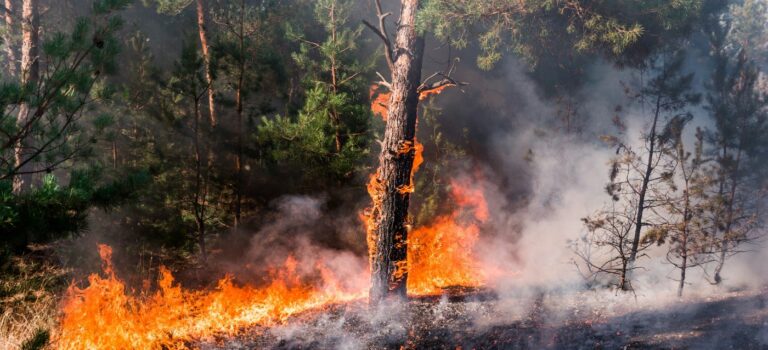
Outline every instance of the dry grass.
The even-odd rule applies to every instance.
[[[57,308],[60,294],[66,286],[66,271],[57,266],[43,253],[37,253],[12,258],[9,264],[0,271],[0,327],[0,350],[21,349],[25,344],[27,349],[36,348],[30,346],[35,338],[45,337],[45,332],[52,332],[56,326]]]

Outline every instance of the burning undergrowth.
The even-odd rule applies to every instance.
[[[60,349],[112,348],[175,349],[191,348],[192,341],[220,336],[233,337],[248,329],[292,324],[311,310],[320,310],[332,317],[339,310],[349,308],[363,310],[361,306],[366,299],[369,274],[364,258],[346,251],[321,248],[296,231],[311,230],[310,224],[321,219],[319,200],[303,197],[283,200],[278,206],[282,219],[264,227],[254,238],[237,275],[252,276],[248,278],[227,275],[211,288],[199,290],[183,287],[168,269],[160,268],[155,288],[145,282],[143,288],[131,288],[117,275],[112,264],[112,249],[104,244],[98,247],[104,265],[102,274],[92,274],[86,283],[70,286],[63,304],[60,330],[55,338]],[[459,177],[451,182],[451,199],[456,203],[454,211],[437,217],[428,225],[414,228],[409,239],[408,256],[410,275],[408,290],[411,297],[448,294],[460,297],[475,293],[490,282],[489,273],[498,269],[484,267],[476,249],[484,225],[489,219],[489,212],[481,182],[468,177]],[[281,244],[283,235],[291,237],[292,246]]]

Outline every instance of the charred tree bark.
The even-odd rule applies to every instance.
[[[4,3],[4,14],[3,14],[6,31],[3,39],[5,47],[7,62],[7,70],[10,77],[15,77],[17,73],[17,61],[15,45],[13,45],[13,34],[15,25],[14,20],[14,4],[12,0],[5,0]]]
[[[379,160],[380,165],[372,181],[375,188],[373,215],[373,226],[370,231],[373,237],[369,237],[371,252],[371,269],[372,279],[369,300],[374,305],[389,296],[406,297],[407,272],[406,261],[407,255],[408,211],[411,188],[411,175],[415,152],[414,141],[419,97],[418,88],[420,84],[424,38],[417,31],[415,26],[416,14],[419,8],[419,0],[402,0],[400,18],[393,50],[393,61],[391,79],[391,96],[389,102],[386,127]]]
[[[27,88],[34,88],[38,80],[39,76],[38,43],[39,45],[39,5],[38,0],[24,0],[22,8],[22,39],[21,62],[21,85]],[[22,138],[16,144],[14,151],[15,163],[17,166],[26,163],[28,167],[31,162],[25,158],[27,157],[26,151],[29,140]],[[28,103],[22,103],[19,108],[19,113],[17,119],[17,126],[26,128],[30,117],[30,109]],[[24,187],[28,187],[31,181],[31,174],[15,176],[13,183],[13,189],[14,193],[20,193]],[[18,171],[22,173],[27,172],[22,166]]]
[[[207,8],[205,0],[196,0],[196,7],[198,31],[200,40],[202,56],[203,57],[206,83],[207,83],[209,115],[209,121],[212,128],[215,128],[217,124],[217,118],[215,106],[215,91],[213,85],[213,80],[211,63],[208,40],[208,34],[206,16]]]

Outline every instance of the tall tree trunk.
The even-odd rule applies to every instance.
[[[217,119],[215,107],[215,92],[213,84],[213,80],[211,63],[208,40],[208,33],[206,23],[206,18],[207,8],[205,0],[196,0],[197,21],[201,47],[202,55],[204,63],[205,75],[207,85],[208,93],[209,121],[212,128],[215,128],[217,124]]]
[[[688,267],[688,257],[689,259],[688,243],[690,236],[689,228],[691,212],[690,188],[689,184],[690,180],[686,178],[685,182],[684,197],[683,224],[682,231],[682,236],[680,242],[681,253],[680,278],[678,290],[678,297],[682,297],[685,284],[686,274]],[[685,174],[685,166],[683,163],[682,168],[683,176],[689,176]],[[684,161],[684,155],[681,153],[679,157]]]
[[[685,283],[687,267],[687,262],[688,258],[687,253],[684,252],[682,256],[682,262],[680,268],[680,278],[678,290],[678,297],[682,297]],[[687,249],[686,244],[684,244],[682,249]]]
[[[236,174],[235,195],[235,207],[234,228],[237,229],[240,225],[242,212],[243,162],[243,118],[243,95],[245,72],[245,45],[244,38],[245,32],[244,27],[245,23],[245,1],[241,0],[239,35],[239,64],[238,81],[236,91],[236,102],[237,124],[236,128],[237,136],[237,151],[235,165]]]
[[[391,96],[389,101],[388,116],[381,153],[378,160],[380,164],[372,184],[376,189],[372,194],[374,205],[371,213],[373,226],[370,231],[372,235],[369,239],[371,254],[371,269],[372,279],[369,297],[372,304],[376,304],[387,296],[405,297],[407,280],[407,225],[411,183],[411,174],[415,151],[414,142],[417,112],[419,102],[418,89],[421,78],[422,55],[424,47],[424,39],[415,29],[415,20],[419,5],[419,0],[401,0],[401,10],[394,48],[395,58],[391,78]]]
[[[731,181],[731,186],[728,193],[728,199],[726,209],[725,227],[723,231],[723,236],[721,241],[720,252],[714,274],[714,278],[715,284],[719,284],[722,282],[722,278],[721,274],[726,260],[728,256],[730,240],[730,236],[733,228],[735,211],[734,204],[736,197],[738,182],[737,176],[742,154],[740,143],[737,153],[734,167],[730,173],[732,177]],[[722,179],[721,186],[726,182]]]
[[[197,233],[197,238],[201,256],[201,259],[204,263],[207,259],[207,253],[205,241],[206,230],[205,219],[206,198],[205,183],[205,179],[203,173],[203,163],[202,154],[203,152],[200,140],[200,128],[202,116],[200,110],[200,102],[195,96],[194,103],[194,110],[193,139],[195,166],[195,180],[194,210]]]
[[[657,97],[654,113],[654,117],[648,138],[649,147],[649,151],[646,168],[639,193],[638,194],[637,214],[635,222],[635,228],[629,260],[629,269],[632,269],[637,256],[643,224],[643,218],[648,187],[654,168],[654,155],[656,143],[656,136],[658,120],[661,112],[661,98]]]
[[[335,148],[337,155],[341,152],[342,147],[341,124],[340,116],[334,104],[331,109],[331,121],[334,128]],[[331,70],[331,77],[332,83],[331,85],[334,98],[338,93],[337,68],[335,52],[332,52],[330,56]],[[332,26],[331,27],[331,36],[334,47],[337,43],[337,31],[335,17],[336,17],[335,10],[336,2],[333,2],[329,11],[329,15],[331,19]]]
[[[22,86],[29,86],[34,88],[38,80],[39,76],[38,41],[39,43],[39,7],[38,0],[24,0],[22,7],[22,41],[21,64],[21,82]],[[21,173],[27,172],[33,163],[26,160],[26,149],[30,141],[22,137],[17,143],[14,152],[15,164],[18,165],[27,162],[27,166],[22,166],[17,170]],[[14,178],[13,189],[15,193],[20,193],[24,187],[29,187],[31,180],[31,174],[22,174]],[[19,109],[19,113],[17,119],[17,125],[22,126],[26,125],[30,114],[30,109],[28,103],[22,103]]]
[[[17,73],[17,60],[13,36],[15,27],[14,20],[14,5],[13,0],[4,0],[4,4],[5,10],[4,14],[5,32],[3,39],[5,47],[7,62],[7,70],[10,77],[15,77]]]

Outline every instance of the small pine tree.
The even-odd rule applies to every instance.
[[[100,109],[101,105],[113,97],[114,86],[102,78],[116,72],[116,57],[120,50],[117,34],[123,22],[115,13],[129,5],[129,0],[100,0],[93,3],[93,16],[77,19],[70,33],[54,32],[44,41],[38,63],[43,73],[33,83],[23,84],[12,81],[3,81],[0,91],[0,164],[0,189],[2,201],[0,215],[1,244],[4,249],[17,250],[25,248],[28,243],[42,243],[79,232],[84,227],[87,210],[94,205],[106,207],[130,193],[130,175],[119,182],[109,183],[102,175],[92,151],[99,144],[100,138],[112,124],[113,117]],[[37,186],[28,187],[23,191],[12,191],[11,182],[19,175],[43,175]],[[53,173],[64,173],[63,167],[71,169],[69,185],[60,185]],[[18,114],[21,109],[25,110],[23,119]]]
[[[277,165],[299,167],[303,170],[300,182],[306,184],[313,181],[328,183],[354,178],[367,154],[367,146],[370,139],[369,130],[370,111],[367,102],[365,76],[368,67],[360,63],[356,58],[362,27],[349,27],[348,22],[351,8],[351,1],[335,0],[322,0],[315,3],[315,19],[324,29],[323,40],[314,40],[309,35],[292,30],[288,32],[289,37],[300,43],[300,49],[293,56],[295,62],[305,72],[304,81],[307,96],[297,116],[278,116],[272,119],[263,118],[259,128],[258,141],[267,152],[268,162]]]
[[[662,242],[667,230],[658,211],[664,204],[664,193],[675,189],[672,179],[678,163],[677,158],[668,156],[675,150],[675,137],[669,130],[678,130],[690,116],[686,109],[698,102],[699,96],[690,92],[693,74],[682,74],[684,55],[679,52],[673,52],[652,60],[650,66],[655,75],[633,98],[650,111],[648,126],[642,137],[643,148],[637,149],[620,141],[619,137],[605,138],[617,147],[617,156],[612,163],[610,171],[610,182],[605,189],[613,201],[606,207],[583,220],[588,232],[581,243],[576,245],[575,250],[587,267],[586,275],[590,280],[606,274],[618,277],[616,284],[622,291],[631,289],[631,272],[639,268],[635,262],[651,244]],[[617,117],[615,121],[621,132],[626,128]]]
[[[753,241],[759,237],[761,198],[764,194],[768,168],[763,161],[768,145],[764,136],[768,130],[768,115],[765,109],[768,101],[760,86],[761,73],[748,56],[750,49],[742,45],[749,45],[751,40],[744,32],[746,24],[755,22],[742,18],[739,22],[742,29],[734,30],[731,22],[714,16],[707,21],[706,33],[713,50],[711,54],[715,68],[707,87],[707,109],[716,126],[708,134],[708,142],[715,162],[710,171],[717,175],[712,185],[708,210],[713,222],[712,235],[712,249],[716,263],[712,272],[715,285],[722,282],[722,270],[728,257],[743,251],[739,247],[744,243]],[[745,2],[745,7],[753,2]]]

